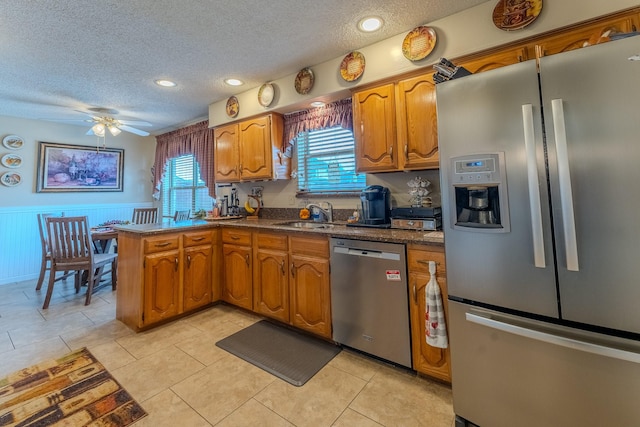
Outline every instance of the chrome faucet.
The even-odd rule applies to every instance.
[[[331,203],[329,202],[320,202],[326,204],[326,209],[321,206],[319,205],[321,204],[309,203],[306,207],[307,209],[318,208],[327,220],[327,222],[332,223],[333,221],[333,207]]]

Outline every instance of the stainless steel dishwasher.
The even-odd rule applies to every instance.
[[[333,330],[333,340],[342,344],[406,367],[412,368],[405,245],[338,238],[331,238],[331,299]]]

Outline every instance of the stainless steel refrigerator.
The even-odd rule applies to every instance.
[[[453,399],[457,426],[637,426],[640,421],[640,145],[640,60],[640,37],[632,37],[539,59],[539,70],[534,60],[437,84],[437,98],[443,218],[448,280]]]

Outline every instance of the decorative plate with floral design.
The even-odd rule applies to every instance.
[[[233,118],[237,116],[239,112],[239,104],[238,100],[235,96],[231,96],[227,101],[226,106],[226,113],[229,117]]]
[[[342,77],[345,81],[350,82],[357,80],[363,73],[365,68],[365,58],[363,54],[357,51],[353,51],[344,57],[341,63],[340,68],[340,72]]]
[[[314,74],[310,68],[305,68],[300,70],[295,79],[295,88],[297,92],[302,95],[306,94],[310,92],[314,84]]]
[[[403,40],[402,49],[403,55],[408,59],[412,61],[417,61],[423,59],[429,55],[435,47],[436,41],[436,33],[433,28],[426,26],[419,26],[408,33]]]

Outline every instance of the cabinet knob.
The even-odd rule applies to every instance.
[[[250,262],[249,258],[250,258],[248,254],[246,254],[245,257],[246,263],[248,267],[250,265],[249,261]]]
[[[171,242],[163,242],[161,243],[155,243],[154,247],[165,247],[171,244],[169,243]]]
[[[408,160],[408,144],[405,143],[404,148],[404,155],[406,160]]]
[[[389,154],[391,159],[393,160],[393,145],[391,145],[389,149]]]
[[[284,259],[281,263],[281,273],[284,277],[285,273],[285,267],[284,263],[285,265]]]
[[[292,262],[290,268],[291,272],[291,276],[294,277],[295,277],[295,264],[293,263]]]
[[[187,257],[187,267],[190,268],[191,262],[191,257],[189,254]]]
[[[175,259],[175,265],[174,267],[175,271],[178,271],[179,263],[179,261],[177,257]]]

